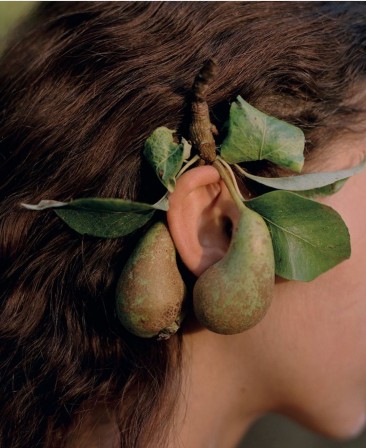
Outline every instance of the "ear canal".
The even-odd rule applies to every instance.
[[[197,276],[201,275],[208,267],[222,258],[229,248],[231,236],[230,231],[231,227],[235,226],[239,218],[239,213],[226,187],[216,169],[207,165],[190,169],[177,180],[176,189],[169,197],[169,208],[167,215],[169,229],[180,257],[188,269]]]
[[[267,227],[262,217],[243,205],[240,211],[240,219],[234,231],[229,249],[225,256],[219,261],[207,269],[199,278],[194,286],[193,295],[194,312],[199,322],[211,331],[221,334],[234,334],[242,332],[256,325],[264,316],[271,303],[273,292],[275,276],[275,264],[271,238]]]
[[[166,224],[162,222],[157,222],[149,230],[140,241],[128,260],[121,274],[117,285],[116,296],[117,314],[123,326],[130,332],[140,337],[149,338],[157,335],[161,339],[167,339],[178,330],[183,319],[183,304],[186,294],[186,288],[177,266],[175,247]]]

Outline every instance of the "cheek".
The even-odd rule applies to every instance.
[[[366,172],[349,181],[339,194],[321,201],[339,211],[350,231],[352,251],[351,258],[309,283],[295,282],[281,282],[276,285],[276,292],[268,318],[263,324],[263,339],[266,344],[272,344],[271,364],[277,366],[272,379],[272,390],[284,410],[289,409],[298,416],[299,420],[316,430],[332,436],[345,437],[353,436],[362,429],[365,419],[366,399],[366,210],[361,206],[365,203],[366,179]]]
[[[357,362],[364,369],[366,365],[366,238],[366,207],[364,207],[366,196],[366,170],[360,174],[350,179],[342,190],[337,194],[321,201],[334,208],[343,218],[349,230],[351,241],[351,258],[319,278],[317,283],[319,288],[324,288],[322,295],[326,302],[324,306],[325,311],[331,309],[335,315],[329,322],[330,332],[337,325],[337,335],[335,339],[344,353],[345,361],[350,358],[355,366]],[[366,370],[363,370],[364,375],[366,379]]]
[[[289,282],[278,286],[274,300],[275,305],[273,311],[276,315],[277,325],[277,337],[279,348],[283,353],[284,358],[291,353],[288,359],[292,370],[296,370],[303,380],[309,377],[309,382],[316,380],[313,387],[324,387],[319,384],[320,378],[328,382],[331,387],[334,378],[341,378],[353,384],[357,373],[366,386],[366,305],[364,284],[349,281],[344,264],[335,268],[309,284]]]
[[[276,319],[271,319],[272,349],[268,365],[277,366],[272,371],[271,388],[278,410],[288,414],[310,428],[327,436],[344,438],[356,436],[364,427],[366,404],[366,327],[365,323],[366,307],[363,297],[352,298],[345,292],[341,292],[338,286],[342,285],[343,270],[340,266],[310,284],[294,284],[290,282],[280,285],[273,302],[271,311]]]
[[[326,377],[331,386],[333,378],[341,378],[345,381],[355,381],[359,378],[355,386],[359,385],[359,381],[366,382],[366,223],[366,207],[362,207],[366,198],[366,171],[349,180],[344,188],[337,194],[321,201],[340,213],[350,232],[352,253],[350,258],[311,282],[307,283],[291,282],[280,284],[277,292],[281,308],[280,313],[284,318],[293,319],[292,332],[298,351],[302,353],[302,366],[307,366],[319,375]]]

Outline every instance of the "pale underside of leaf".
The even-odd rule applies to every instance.
[[[303,190],[305,195],[305,190],[314,190],[323,188],[347,179],[352,176],[362,171],[366,165],[366,158],[358,165],[349,169],[330,172],[311,173],[286,177],[279,177],[277,178],[257,176],[249,173],[237,164],[236,167],[237,171],[244,176],[258,183],[277,189],[302,192]],[[325,195],[327,190],[317,192],[321,195]],[[309,193],[309,195],[317,195],[316,191]],[[333,190],[330,187],[328,195]],[[339,183],[338,187],[342,186]]]
[[[320,198],[332,195],[338,192],[345,184],[348,179],[349,178],[347,178],[335,182],[335,183],[318,188],[298,191],[296,191],[296,193],[307,198],[312,199]]]
[[[21,206],[30,210],[41,211],[39,210],[44,210],[49,208],[62,207],[68,204],[67,202],[63,202],[52,200],[42,200],[37,204],[32,204],[20,203]]]
[[[339,214],[330,207],[305,198],[294,193],[283,191],[275,191],[246,202],[247,206],[261,215],[264,219],[271,233],[276,263],[276,274],[287,279],[306,281],[310,281],[346,259],[350,257],[350,241],[348,229]]]
[[[154,204],[153,203],[153,208],[163,211],[168,211],[169,207],[168,193],[166,193],[161,199]]]

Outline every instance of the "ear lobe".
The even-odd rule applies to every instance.
[[[231,238],[231,227],[235,226],[239,219],[239,212],[227,188],[214,167],[207,165],[191,169],[182,175],[177,181],[175,191],[169,195],[169,209],[167,213],[168,226],[178,252],[183,262],[192,273],[199,276],[210,266],[222,258],[228,249]]]

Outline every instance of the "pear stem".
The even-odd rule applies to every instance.
[[[227,169],[222,163],[220,160],[216,159],[213,163],[212,165],[219,173],[221,177],[228,189],[234,201],[238,207],[240,209],[245,208],[245,206],[243,202],[235,188],[234,183],[230,175],[228,174]]]

